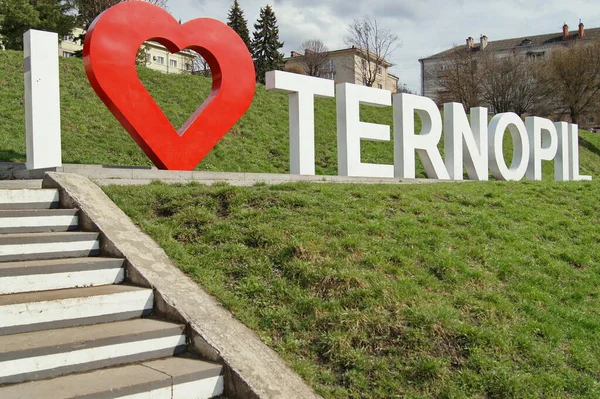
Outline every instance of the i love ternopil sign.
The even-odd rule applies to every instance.
[[[489,172],[498,180],[542,180],[542,161],[554,161],[555,179],[563,181],[592,179],[579,174],[578,126],[537,117],[521,118],[513,113],[497,114],[488,122],[487,108],[472,108],[469,120],[461,104],[444,104],[444,117],[430,98],[401,93],[393,95],[390,91],[346,83],[336,85],[330,80],[276,71],[266,74],[266,89],[289,92],[290,173],[294,174],[315,175],[314,126],[314,97],[335,97],[337,114],[338,172],[342,176],[405,178],[415,178],[416,156],[420,158],[428,177],[443,180],[463,180],[463,166],[471,180],[488,180]],[[195,19],[181,25],[165,10],[145,2],[122,2],[102,13],[93,23],[87,33],[84,45],[84,63],[87,76],[94,90],[125,129],[158,168],[172,170],[192,170],[248,110],[255,93],[255,73],[252,59],[244,43],[232,29],[218,21],[205,18]],[[159,42],[173,53],[187,48],[198,52],[209,64],[213,80],[211,93],[180,129],[175,129],[139,80],[135,64],[137,50],[147,40]],[[362,140],[391,141],[392,126],[361,122],[359,109],[361,104],[393,108],[394,165],[361,163],[361,144]],[[513,156],[510,165],[505,164],[502,144],[507,129],[513,139]],[[421,131],[415,130],[415,113],[421,119]],[[437,148],[443,139],[444,158]]]

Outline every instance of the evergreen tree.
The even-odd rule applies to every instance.
[[[35,29],[54,32],[58,33],[59,39],[71,33],[76,24],[76,17],[70,14],[72,7],[68,2],[60,0],[47,0],[43,1],[29,0],[0,0],[0,39],[6,49],[17,50],[23,50],[23,34],[30,29]]]
[[[253,39],[251,44],[252,54],[255,65],[257,81],[264,84],[265,77],[265,73],[269,71],[281,69],[283,66],[283,54],[278,51],[283,46],[283,42],[279,42],[279,32],[277,24],[277,20],[273,10],[269,4],[265,8],[261,8],[259,18],[254,26]]]
[[[238,0],[234,0],[234,1],[229,11],[227,25],[229,26],[239,35],[246,45],[249,51],[251,51],[251,46],[247,21],[244,17],[244,13],[239,5]]]

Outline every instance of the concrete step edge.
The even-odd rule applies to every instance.
[[[59,205],[59,191],[55,189],[32,189],[28,188],[18,189],[2,188],[0,191],[0,209],[4,210],[13,209],[49,208],[57,208]]]
[[[30,233],[12,233],[0,235],[0,246],[5,245],[24,244],[35,243],[33,244],[41,243],[64,242],[71,242],[91,240],[99,238],[99,233],[93,232],[76,231],[74,232],[52,232]]]
[[[122,268],[126,260],[118,258],[94,257],[81,257],[79,258],[74,258],[43,260],[0,262],[0,277],[10,277],[31,275],[40,274],[51,274],[95,270]]]
[[[129,363],[139,362],[171,356],[185,350],[184,326],[150,319],[139,319],[126,321],[79,327],[74,327],[4,336],[0,336],[0,385],[49,378],[72,373],[87,371]]]
[[[62,209],[57,208],[53,209],[37,208],[30,208],[28,209],[0,209],[0,218],[17,218],[34,217],[57,216],[77,216],[80,210],[76,209]]]
[[[75,209],[27,209],[25,210],[0,210],[0,234],[26,233],[53,232],[62,232],[79,230],[79,211]]]
[[[178,357],[172,357],[137,364],[115,367],[83,373],[64,376],[48,380],[35,381],[26,383],[0,387],[0,397],[15,399],[21,399],[41,397],[48,399],[81,398],[90,399],[114,399],[142,393],[154,394],[157,398],[164,389],[166,398],[185,399],[192,397],[188,391],[193,389],[196,398],[209,398],[223,394],[223,369],[222,365],[206,362],[201,360]]]
[[[98,256],[100,252],[99,234],[92,232],[78,232],[22,233],[0,234],[0,262],[24,261],[40,259],[46,259],[67,258],[89,256]]]
[[[151,289],[125,285],[106,285],[104,286],[21,293],[6,295],[0,295],[0,336],[69,327],[127,320],[150,315],[153,309],[153,293]]]
[[[10,262],[0,262],[0,295],[75,288],[99,286],[113,284],[119,284],[124,281],[126,272],[124,266],[125,261],[120,259],[85,257],[86,258],[61,258],[53,260]],[[92,262],[97,258],[99,262]],[[75,262],[67,262],[71,259]],[[19,264],[27,264],[22,266]]]

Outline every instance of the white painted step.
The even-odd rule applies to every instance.
[[[223,394],[223,388],[222,365],[187,358],[173,357],[138,364],[104,369],[85,373],[65,376],[47,380],[36,381],[4,387],[0,387],[0,398],[13,399],[29,399],[33,398],[56,399],[97,398],[109,399],[126,398],[179,399],[207,399]]]
[[[76,257],[91,256],[98,256],[100,246],[98,233],[90,232],[47,232],[45,233],[26,233],[6,234],[0,235],[0,262],[42,259],[50,259]]]
[[[5,262],[0,262],[0,295],[25,292],[52,290],[113,284],[119,284],[125,279],[124,259],[93,257],[63,259]]]
[[[153,307],[153,293],[152,289],[123,285],[110,285],[106,286],[13,294],[0,296],[0,335],[16,334],[27,332],[69,327],[81,325],[119,321],[151,315]]]
[[[30,179],[26,180],[18,179],[11,180],[0,180],[0,189],[42,189],[43,179]],[[0,162],[0,178],[2,178],[3,174],[2,171],[8,169],[2,164],[4,163]],[[10,166],[7,168],[10,170]]]
[[[171,356],[185,350],[184,326],[148,319],[137,319],[135,320],[35,332],[12,335],[0,336],[0,384],[16,383],[26,381],[39,380],[52,377],[130,363],[139,362]]]
[[[56,208],[59,206],[59,191],[55,189],[0,189],[0,209],[33,209]]]
[[[32,232],[73,231],[79,228],[78,210],[74,209],[27,209],[25,210],[0,210],[0,234],[11,233],[34,233]]]

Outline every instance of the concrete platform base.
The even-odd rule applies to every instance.
[[[42,179],[47,172],[61,172],[81,175],[93,180],[97,185],[144,185],[156,180],[168,183],[184,183],[195,182],[203,184],[212,184],[218,182],[224,182],[236,186],[250,186],[258,183],[277,184],[296,182],[335,183],[374,184],[418,184],[448,182],[432,179],[411,179],[355,177],[324,175],[313,176],[282,174],[258,173],[211,172],[199,171],[168,171],[147,167],[130,167],[95,165],[66,164],[61,167],[36,170],[27,170],[15,167],[8,168],[7,164],[0,164],[0,179]]]

